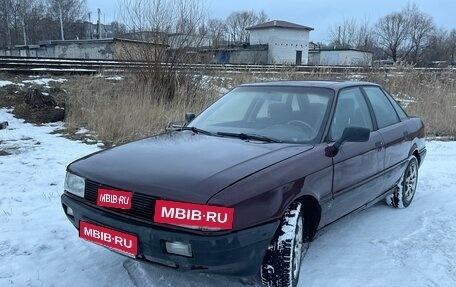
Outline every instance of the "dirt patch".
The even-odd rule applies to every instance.
[[[5,107],[14,108],[13,112],[17,118],[21,118],[28,122],[39,124],[52,122],[63,121],[65,114],[65,102],[66,92],[59,87],[52,87],[36,85],[7,85],[0,89],[0,107]]]
[[[44,123],[62,121],[64,120],[65,112],[64,107],[59,106],[55,98],[49,93],[44,91],[40,88],[32,87],[27,90],[22,103],[16,105],[14,110],[14,114],[19,117],[24,119],[29,122],[36,123]],[[59,104],[64,106],[64,103]]]
[[[111,143],[102,143],[97,135],[89,131],[85,132],[80,132],[80,129],[76,128],[68,127],[64,127],[66,128],[57,129],[51,132],[50,134],[56,134],[61,135],[61,136],[72,140],[79,141],[86,144],[95,145],[106,148],[111,146]]]
[[[22,101],[23,101],[23,96],[21,91],[21,87],[16,85],[8,85],[1,88],[0,89],[0,107],[7,107],[9,108],[14,106],[18,104]]]
[[[19,147],[10,147],[6,148],[0,149],[0,156],[6,156],[19,153]]]
[[[12,154],[10,153],[8,153],[8,152],[4,150],[0,150],[0,156],[7,156]]]

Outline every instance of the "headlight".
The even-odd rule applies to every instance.
[[[73,194],[83,198],[84,197],[85,189],[85,179],[69,172],[67,172],[66,175],[64,187],[65,191],[69,192]]]

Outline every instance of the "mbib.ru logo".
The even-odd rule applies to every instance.
[[[84,221],[80,221],[79,226],[79,236],[84,239],[110,248],[124,253],[128,255],[136,256],[138,248],[138,240],[136,236],[94,224]]]
[[[195,226],[202,227],[226,229],[232,229],[234,210],[233,208],[205,205],[169,201],[161,200],[157,200],[155,206],[154,221],[160,223]]]
[[[123,191],[99,188],[98,190],[97,203],[98,206],[109,207],[124,209],[131,209],[132,192]]]

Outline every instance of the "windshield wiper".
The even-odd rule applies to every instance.
[[[217,132],[217,135],[222,136],[235,137],[239,138],[243,140],[253,140],[262,141],[270,143],[281,143],[282,141],[278,139],[272,138],[266,136],[254,134],[239,133],[221,132]]]
[[[197,134],[202,134],[214,136],[217,135],[213,133],[193,126],[189,127],[190,126],[184,126],[178,129],[181,130],[189,130]]]

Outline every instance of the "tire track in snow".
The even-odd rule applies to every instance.
[[[126,259],[122,264],[124,268],[127,272],[129,278],[135,287],[151,287],[156,286],[151,282],[149,282],[147,274],[146,275],[144,271],[139,265],[139,263],[130,259]]]
[[[452,216],[436,211],[420,217],[421,228],[416,230],[411,233],[406,235],[399,239],[389,242],[381,241],[376,243],[384,246],[386,252],[392,256],[397,264],[402,267],[406,267],[422,279],[425,286],[449,286],[441,282],[456,282],[456,268],[454,264],[456,261],[456,248],[451,244],[456,241],[456,216]]]

